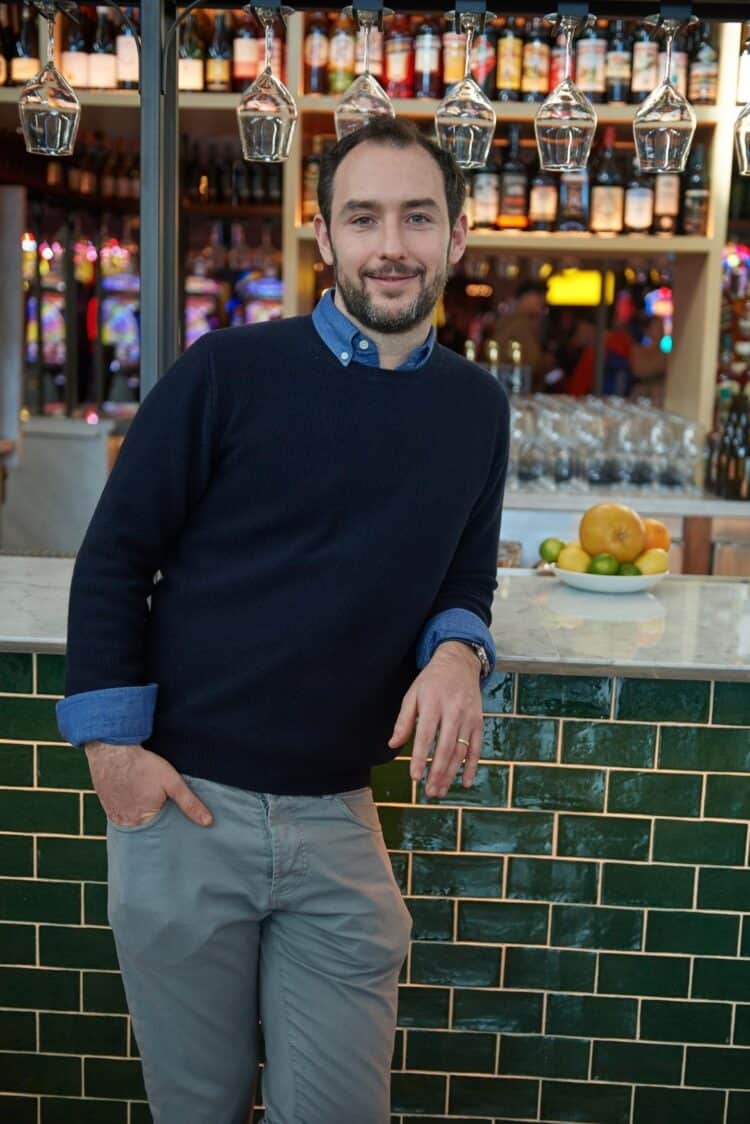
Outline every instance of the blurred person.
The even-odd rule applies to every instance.
[[[508,313],[496,317],[490,336],[498,342],[501,362],[507,361],[511,348],[511,340],[520,343],[522,365],[531,369],[532,391],[545,390],[545,376],[556,367],[555,356],[546,349],[543,342],[545,318],[547,310],[546,299],[547,285],[543,281],[526,280],[517,285],[514,301]]]

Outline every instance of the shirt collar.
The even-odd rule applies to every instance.
[[[338,309],[334,301],[333,290],[329,289],[323,294],[312,313],[313,323],[321,339],[344,367],[354,361],[365,366],[380,367],[380,360],[377,346],[371,338],[362,333],[356,325]],[[397,370],[414,370],[423,366],[431,356],[435,342],[435,329],[431,327],[425,341],[411,352]]]

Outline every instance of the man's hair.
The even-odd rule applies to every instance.
[[[331,225],[331,207],[335,173],[340,164],[347,154],[362,143],[370,142],[402,149],[417,146],[425,150],[436,162],[443,176],[450,229],[452,229],[463,208],[466,192],[466,184],[463,174],[450,153],[444,150],[417,128],[413,122],[399,118],[380,116],[336,142],[321,158],[318,191],[319,208],[329,232]]]
[[[526,279],[518,284],[515,291],[515,297],[519,299],[529,292],[535,292],[546,298],[547,289],[547,285],[546,281]]]

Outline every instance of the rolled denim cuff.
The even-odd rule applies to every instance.
[[[65,740],[81,748],[87,741],[98,740],[119,745],[140,744],[151,735],[159,684],[153,683],[143,686],[117,687],[72,694],[56,703],[56,717],[59,730]]]
[[[437,614],[427,622],[418,641],[416,655],[417,666],[421,669],[429,662],[439,644],[449,640],[458,640],[473,644],[479,644],[485,649],[489,662],[489,673],[480,677],[480,686],[484,687],[494,670],[496,654],[491,634],[483,620],[470,610],[462,609],[449,609]]]

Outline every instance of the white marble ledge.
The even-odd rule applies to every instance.
[[[499,570],[493,609],[493,632],[501,669],[564,674],[609,673],[637,677],[746,679],[750,688],[750,581],[714,578],[668,577],[650,592],[615,596],[584,593],[565,587],[556,578],[542,577],[530,570]],[[0,555],[0,650],[65,652],[68,593],[74,559]]]

